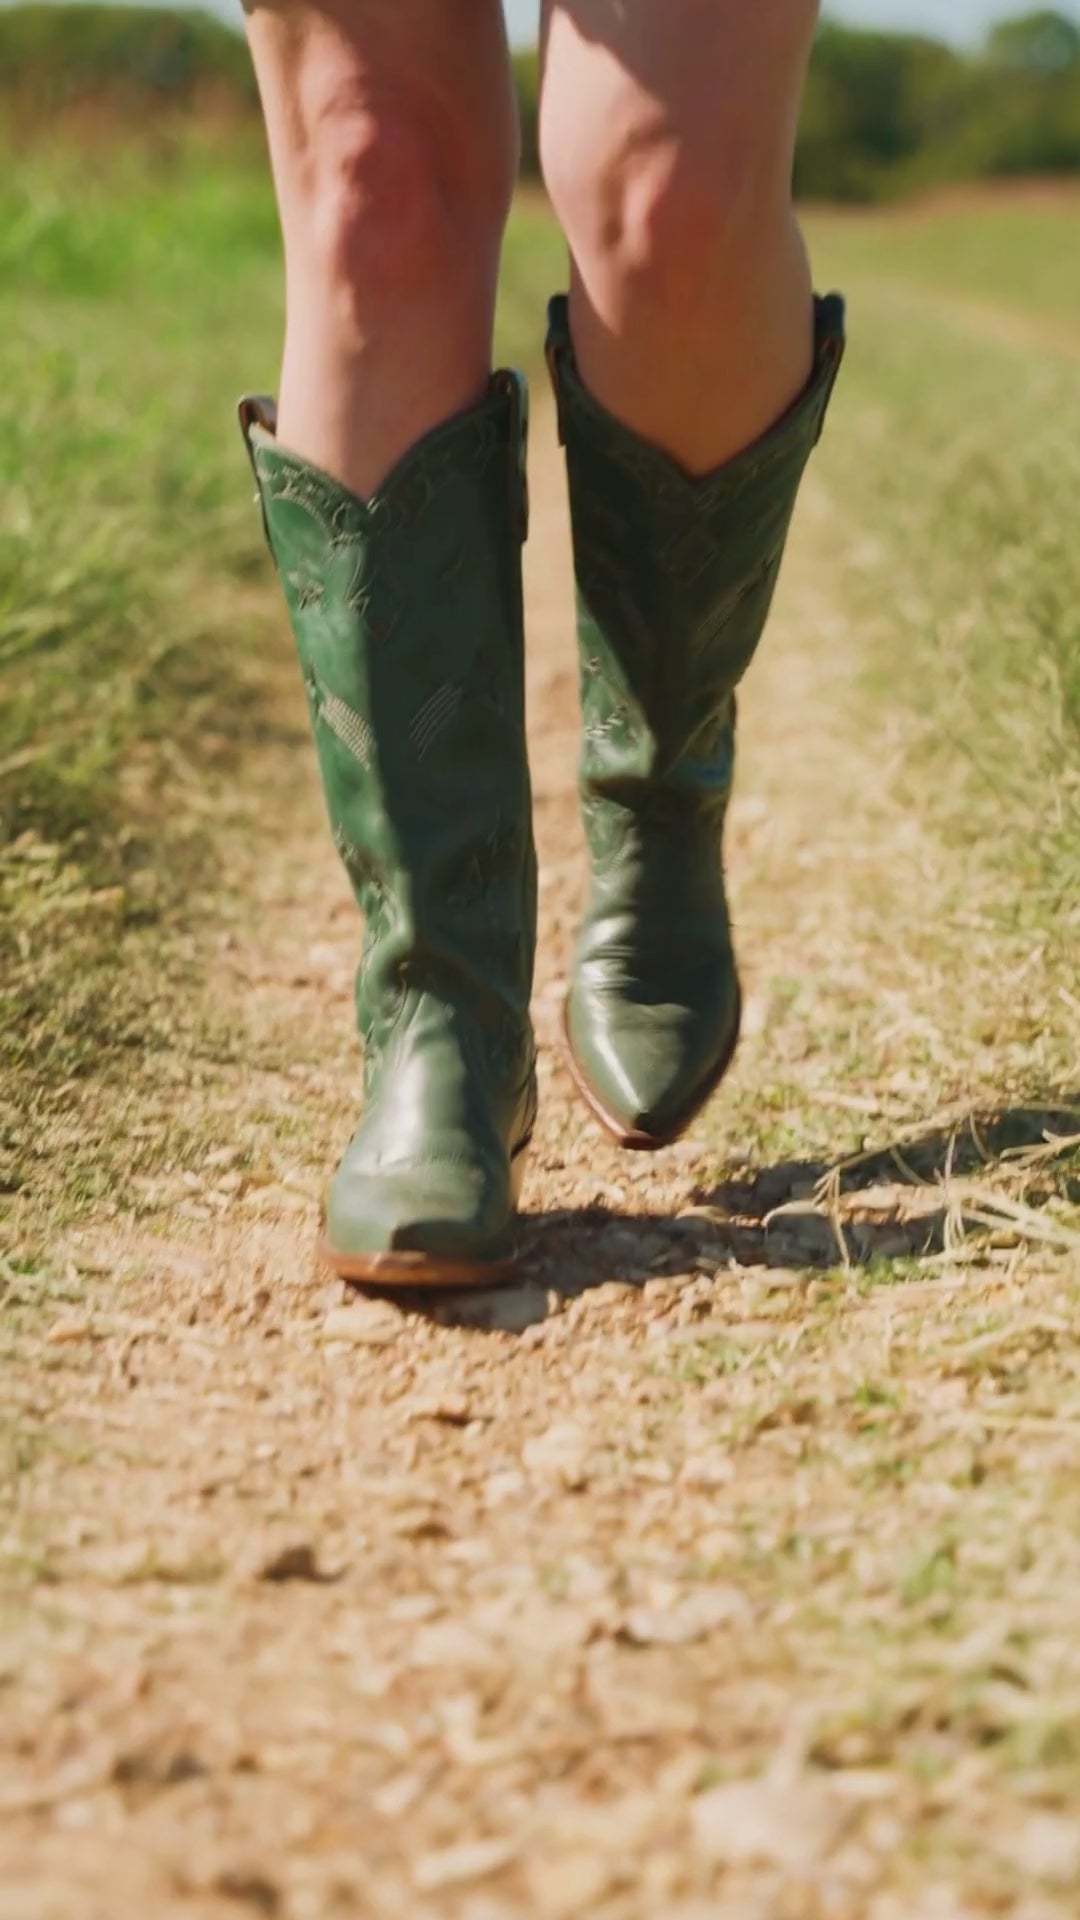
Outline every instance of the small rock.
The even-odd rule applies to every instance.
[[[736,1332],[729,1320],[716,1316],[699,1318],[674,1326],[669,1323],[661,1325],[661,1331],[669,1348],[675,1351],[701,1345],[711,1340],[736,1338]]]
[[[483,1497],[485,1506],[489,1509],[507,1504],[525,1494],[528,1488],[528,1482],[524,1474],[512,1469],[505,1469],[494,1473],[488,1477],[483,1486]]]
[[[466,1427],[474,1417],[468,1398],[463,1394],[448,1393],[419,1403],[414,1410],[412,1417],[417,1420],[427,1420],[454,1427]]]
[[[442,1610],[439,1598],[433,1592],[415,1592],[403,1594],[395,1600],[391,1600],[385,1605],[384,1617],[397,1624],[415,1625],[438,1618]]]
[[[1072,1817],[1044,1810],[1032,1813],[1014,1836],[1007,1852],[1025,1878],[1053,1885],[1075,1887],[1080,1883],[1080,1821]]]
[[[626,1282],[619,1280],[609,1280],[594,1288],[584,1295],[582,1302],[584,1311],[589,1313],[615,1306],[621,1306],[637,1296],[637,1289],[633,1288]]]
[[[691,1594],[670,1608],[633,1608],[625,1615],[620,1636],[634,1646],[684,1646],[699,1642],[721,1627],[745,1623],[750,1614],[749,1604],[743,1594],[734,1588],[712,1588]]]
[[[540,1435],[526,1443],[522,1451],[522,1462],[527,1472],[555,1481],[569,1491],[582,1491],[588,1484],[587,1464],[589,1444],[586,1432],[576,1422],[562,1422],[553,1425]]]
[[[279,1888],[260,1871],[243,1869],[228,1869],[218,1875],[212,1890],[228,1899],[247,1906],[271,1920],[282,1911],[282,1897]]]
[[[52,1346],[60,1346],[84,1342],[93,1338],[93,1329],[91,1320],[84,1316],[71,1315],[55,1321],[45,1336],[45,1344]]]
[[[526,1283],[486,1292],[464,1295],[444,1304],[437,1317],[445,1324],[520,1336],[529,1329],[546,1321],[550,1310],[547,1292],[536,1284]]]
[[[759,1780],[738,1782],[719,1787],[699,1797],[692,1807],[692,1826],[698,1848],[711,1862],[731,1866],[773,1866],[794,1873],[806,1872],[820,1865],[834,1849],[852,1812],[814,1780],[791,1781],[767,1776]]]
[[[267,1561],[259,1570],[257,1578],[264,1583],[279,1584],[298,1582],[325,1584],[329,1577],[320,1570],[316,1550],[310,1543],[297,1543],[286,1548]]]
[[[448,1540],[453,1538],[452,1529],[444,1515],[436,1508],[418,1505],[404,1508],[394,1514],[390,1523],[392,1532],[398,1537],[417,1541]]]
[[[415,1889],[420,1893],[435,1894],[485,1879],[501,1871],[515,1860],[517,1849],[511,1841],[489,1840],[462,1844],[422,1855],[415,1862],[412,1878]]]
[[[424,1627],[415,1635],[408,1663],[417,1670],[446,1670],[462,1672],[483,1672],[495,1662],[496,1652],[489,1637],[464,1622],[442,1621]]]
[[[326,1316],[321,1327],[321,1338],[326,1341],[361,1346],[389,1346],[397,1340],[404,1324],[401,1314],[387,1303],[356,1298],[349,1305],[333,1308]]]
[[[592,1632],[592,1622],[589,1609],[546,1601],[538,1596],[525,1604],[507,1624],[506,1637],[508,1643],[532,1659],[559,1659],[586,1646]]]
[[[686,1744],[694,1738],[700,1724],[700,1710],[693,1700],[686,1697],[674,1686],[643,1685],[637,1676],[632,1663],[605,1662],[597,1657],[586,1666],[586,1690],[589,1706],[605,1739],[616,1745],[631,1743],[669,1741]]]
[[[373,1794],[372,1803],[376,1812],[383,1818],[391,1821],[399,1819],[409,1812],[422,1796],[427,1783],[421,1774],[399,1774]]]
[[[774,1293],[793,1292],[807,1289],[811,1281],[805,1270],[776,1267],[771,1267],[759,1274],[757,1282],[764,1294]]]
[[[674,1482],[674,1472],[668,1461],[642,1458],[634,1462],[632,1469],[632,1476],[635,1481],[648,1485],[669,1486]]]
[[[582,1848],[550,1859],[541,1855],[529,1863],[528,1875],[532,1910],[546,1920],[574,1920],[593,1911],[609,1890],[618,1863]]]
[[[643,1289],[643,1296],[650,1313],[653,1309],[665,1311],[677,1302],[678,1292],[668,1277],[654,1277],[646,1282]]]
[[[244,1149],[234,1145],[215,1149],[207,1153],[204,1158],[204,1167],[211,1170],[229,1170],[235,1167],[243,1157]]]
[[[680,1482],[687,1487],[702,1490],[717,1490],[730,1484],[735,1479],[735,1468],[733,1460],[728,1454],[716,1453],[686,1459],[680,1475]]]
[[[131,1788],[143,1786],[163,1788],[182,1784],[205,1776],[209,1770],[199,1756],[182,1745],[174,1749],[151,1742],[144,1746],[126,1750],[118,1755],[112,1770],[112,1779],[118,1786]]]

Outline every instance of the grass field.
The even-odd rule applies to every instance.
[[[521,1289],[434,1323],[328,1298],[308,1253],[323,1172],[352,1112],[356,1062],[345,1052],[355,931],[324,838],[299,696],[231,410],[240,390],[272,387],[282,317],[275,219],[262,172],[197,149],[160,159],[6,168],[0,188],[0,295],[20,316],[0,340],[0,1193],[5,1211],[0,1259],[0,1876],[22,1916],[415,1914],[418,1920],[735,1920],[1074,1920],[1080,1885],[1080,591],[1080,311],[1075,194],[980,196],[880,216],[811,215],[819,276],[850,296],[852,353],[803,510],[774,634],[752,683],[732,863],[750,989],[747,1043],[731,1087],[687,1149],[629,1173],[572,1108],[549,1046],[580,886],[571,786],[576,730],[556,458],[541,406],[530,583],[535,764],[544,887],[540,996],[546,1106]],[[517,211],[508,239],[499,351],[538,371],[545,298],[562,277],[562,242],[533,200]]]
[[[824,217],[811,225],[819,260],[851,293],[865,326],[854,372],[864,416],[860,446],[851,449],[850,471],[876,488],[875,532],[909,557],[894,579],[888,643],[916,646],[920,676],[931,670],[927,704],[939,705],[945,680],[957,696],[941,722],[953,743],[1005,778],[1019,774],[1024,792],[1014,791],[1016,823],[1027,826],[1040,771],[1054,775],[1051,811],[1074,786],[1080,723],[1080,632],[1075,611],[1079,556],[1059,488],[1073,461],[1067,422],[1075,390],[1080,281],[1066,236],[1077,206],[1075,195],[1043,196],[1028,207],[1009,196],[974,195],[958,207],[948,203],[875,219]],[[1049,760],[1018,750],[1017,727],[1031,720],[1031,749],[1041,733]],[[963,649],[941,629],[960,622],[964,608],[971,617]],[[903,423],[891,448],[882,432],[884,410]]]
[[[98,169],[59,164],[9,172],[0,193],[0,295],[18,299],[23,325],[7,339],[0,416],[0,676],[0,817],[4,828],[5,974],[4,1070],[21,1077],[34,1105],[73,1074],[100,1073],[161,1036],[162,1007],[144,960],[157,970],[159,929],[188,915],[216,870],[217,818],[246,749],[274,730],[260,659],[279,641],[235,426],[235,397],[274,385],[281,321],[276,219],[263,171],[194,151],[150,170],[138,155]],[[540,213],[522,210],[509,239],[504,351],[534,357],[543,297],[559,276],[559,242]]]

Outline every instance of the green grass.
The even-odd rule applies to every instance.
[[[863,283],[871,277],[881,292],[895,291],[903,299],[917,292],[978,302],[1021,319],[1057,323],[1077,341],[1077,321],[1080,316],[1080,252],[1074,244],[1080,189],[1050,186],[1000,190],[972,188],[960,198],[935,200],[889,213],[814,214],[809,225],[836,277]]]
[[[820,216],[811,227],[822,278],[840,281],[850,296],[852,346],[827,453],[827,475],[839,512],[866,534],[847,555],[847,591],[876,643],[871,651],[881,725],[894,708],[919,722],[908,748],[907,796],[915,806],[932,790],[936,820],[970,855],[1013,881],[1012,911],[1020,923],[1033,917],[1073,943],[1080,923],[1080,558],[1075,502],[1080,495],[1080,359],[1067,345],[1080,338],[1080,275],[1071,241],[1079,201],[1071,197],[1025,209],[1005,202],[856,220]]]
[[[217,820],[247,746],[281,728],[258,673],[259,656],[277,641],[267,605],[251,591],[261,572],[253,511],[229,417],[235,393],[270,374],[278,301],[273,212],[262,179],[192,156],[157,174],[133,154],[79,175],[71,163],[6,171],[0,198],[0,297],[17,298],[21,325],[5,333],[0,421],[0,896],[2,956],[0,1179],[15,1187],[42,1176],[41,1139],[77,1105],[69,1088],[88,1075],[127,1075],[171,1037],[188,925],[219,871]]]
[[[31,827],[65,846],[88,834],[100,840],[101,809],[127,820],[130,810],[112,791],[119,758],[137,742],[171,743],[214,762],[258,722],[258,692],[247,671],[266,638],[265,624],[230,623],[228,649],[213,645],[222,617],[217,597],[265,577],[232,409],[241,389],[274,385],[282,315],[276,218],[265,172],[194,150],[147,178],[145,160],[123,155],[87,179],[64,167],[12,170],[0,192],[0,294],[18,295],[27,324],[5,342],[0,422],[3,498],[0,532],[0,659],[4,697],[0,721],[0,809],[10,838]],[[500,327],[500,353],[534,363],[541,347],[543,299],[563,275],[561,242],[535,202],[517,214],[507,242],[507,289]],[[96,878],[124,876],[131,862],[102,858],[87,855]]]

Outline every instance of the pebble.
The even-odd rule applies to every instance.
[[[265,1562],[259,1570],[258,1577],[260,1581],[272,1584],[285,1584],[295,1582],[323,1584],[327,1577],[320,1569],[316,1549],[308,1542],[290,1545]]]
[[[443,1892],[489,1877],[510,1865],[516,1857],[517,1849],[511,1841],[489,1840],[462,1844],[421,1855],[416,1861],[413,1870],[413,1883],[417,1892],[432,1894]]]
[[[348,1305],[332,1309],[325,1317],[321,1330],[321,1337],[324,1341],[361,1346],[388,1346],[396,1342],[405,1324],[400,1313],[385,1303],[358,1299]]]
[[[56,1321],[45,1335],[45,1344],[52,1346],[57,1346],[78,1344],[91,1339],[93,1335],[93,1324],[86,1316],[68,1316]]]

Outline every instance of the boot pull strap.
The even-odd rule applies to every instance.
[[[843,360],[846,346],[845,303],[843,297],[836,292],[816,299],[815,308],[817,348],[817,376],[822,385],[820,413],[815,444],[821,439],[835,386]]]
[[[253,440],[253,431],[259,430],[271,436],[276,436],[277,424],[276,401],[269,395],[250,395],[242,397],[238,403],[238,415],[241,432],[256,484],[255,500],[260,509],[264,531],[268,544],[272,544],[260,477],[257,465]]]
[[[568,300],[566,295],[557,295],[550,301],[548,313],[548,329],[545,347],[545,355],[555,400],[559,444],[566,447],[562,370],[564,358],[572,355],[568,313]]]
[[[515,369],[506,369],[495,376],[511,404],[510,449],[512,486],[518,491],[521,503],[521,543],[526,543],[529,534],[530,502],[527,464],[530,420],[529,391],[526,375]]]

